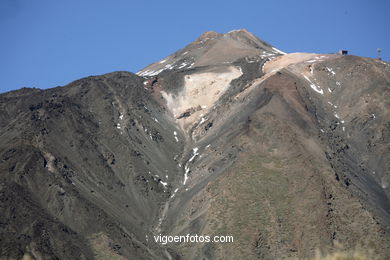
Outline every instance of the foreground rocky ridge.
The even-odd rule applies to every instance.
[[[223,34],[208,32],[183,49],[137,73],[119,72],[78,80],[64,87],[45,90],[25,89],[2,94],[0,116],[1,225],[0,256],[15,259],[29,256],[36,259],[131,259],[217,259],[271,259],[312,257],[317,248],[330,253],[342,244],[345,249],[352,249],[358,246],[372,250],[383,259],[390,254],[389,228],[390,224],[389,105],[390,65],[385,62],[361,57],[296,53],[286,55],[243,29]],[[187,234],[234,235],[235,242],[231,244],[155,244],[153,235]]]

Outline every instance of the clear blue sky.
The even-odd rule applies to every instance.
[[[161,59],[190,43],[205,31],[213,30],[224,33],[234,29],[245,28],[264,40],[286,52],[295,52],[299,51],[325,53],[334,52],[340,49],[347,49],[354,55],[376,57],[376,48],[383,48],[383,60],[390,61],[390,0],[326,0],[267,0],[239,1],[219,0],[173,1],[90,0],[0,0],[0,92],[26,87],[48,88],[66,84],[82,77],[101,74],[119,70],[125,70],[135,72],[153,62]]]

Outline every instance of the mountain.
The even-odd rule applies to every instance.
[[[316,249],[328,253],[359,248],[365,251],[371,250],[378,259],[389,259],[390,253],[390,63],[378,60],[348,55],[301,53],[284,53],[245,30],[236,30],[225,34],[206,32],[188,46],[134,74],[129,72],[117,72],[80,79],[65,86],[45,90],[25,88],[0,95],[0,259],[299,259],[315,257]],[[158,243],[154,237],[160,235],[184,235],[234,236],[234,243]]]

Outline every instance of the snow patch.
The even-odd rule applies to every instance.
[[[174,135],[174,139],[175,137],[176,142],[179,142],[179,139],[177,137],[177,133],[175,130],[173,133]]]
[[[288,54],[276,48],[272,47],[273,50],[281,54],[285,54],[283,55]]]
[[[163,68],[171,70],[172,69],[174,68],[173,64],[168,64]]]
[[[186,167],[185,165],[185,172],[184,176],[183,185],[185,185],[187,181],[188,177],[188,174],[190,170],[187,165]]]
[[[177,188],[176,188],[171,196],[171,198],[173,198],[179,189]]]
[[[188,64],[184,62],[177,68],[180,69],[181,69],[187,66]]]
[[[305,79],[310,83],[310,87],[318,93],[322,95],[323,95],[323,90],[319,87],[321,86],[317,86],[313,83],[311,81],[308,77],[304,75]]]
[[[136,73],[137,75],[146,77],[147,76],[154,76],[159,74],[167,68],[162,68],[162,69],[155,71],[152,70],[140,71]]]
[[[190,163],[198,154],[199,156],[198,149],[196,146],[194,149],[193,147],[193,154],[191,158],[189,160]]]
[[[333,76],[337,74],[330,68],[328,67],[325,68],[329,71],[327,72],[331,72]]]
[[[263,54],[259,56],[262,58],[267,58],[272,59],[272,57],[276,54],[272,53],[269,53],[263,52]]]
[[[332,103],[328,101],[328,105],[329,104],[335,108],[337,108],[337,106]]]

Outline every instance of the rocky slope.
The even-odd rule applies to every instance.
[[[66,86],[47,90],[23,89],[0,95],[0,256],[6,259],[137,259],[276,259],[313,257],[317,249],[327,252],[358,247],[373,250],[380,260],[390,256],[390,152],[390,124],[389,117],[390,63],[361,57],[302,53],[285,54],[242,29],[223,34],[207,32],[183,49],[137,73],[119,72],[81,79]],[[234,243],[172,243],[165,245],[154,242],[153,235],[184,235],[189,234],[234,235]]]

